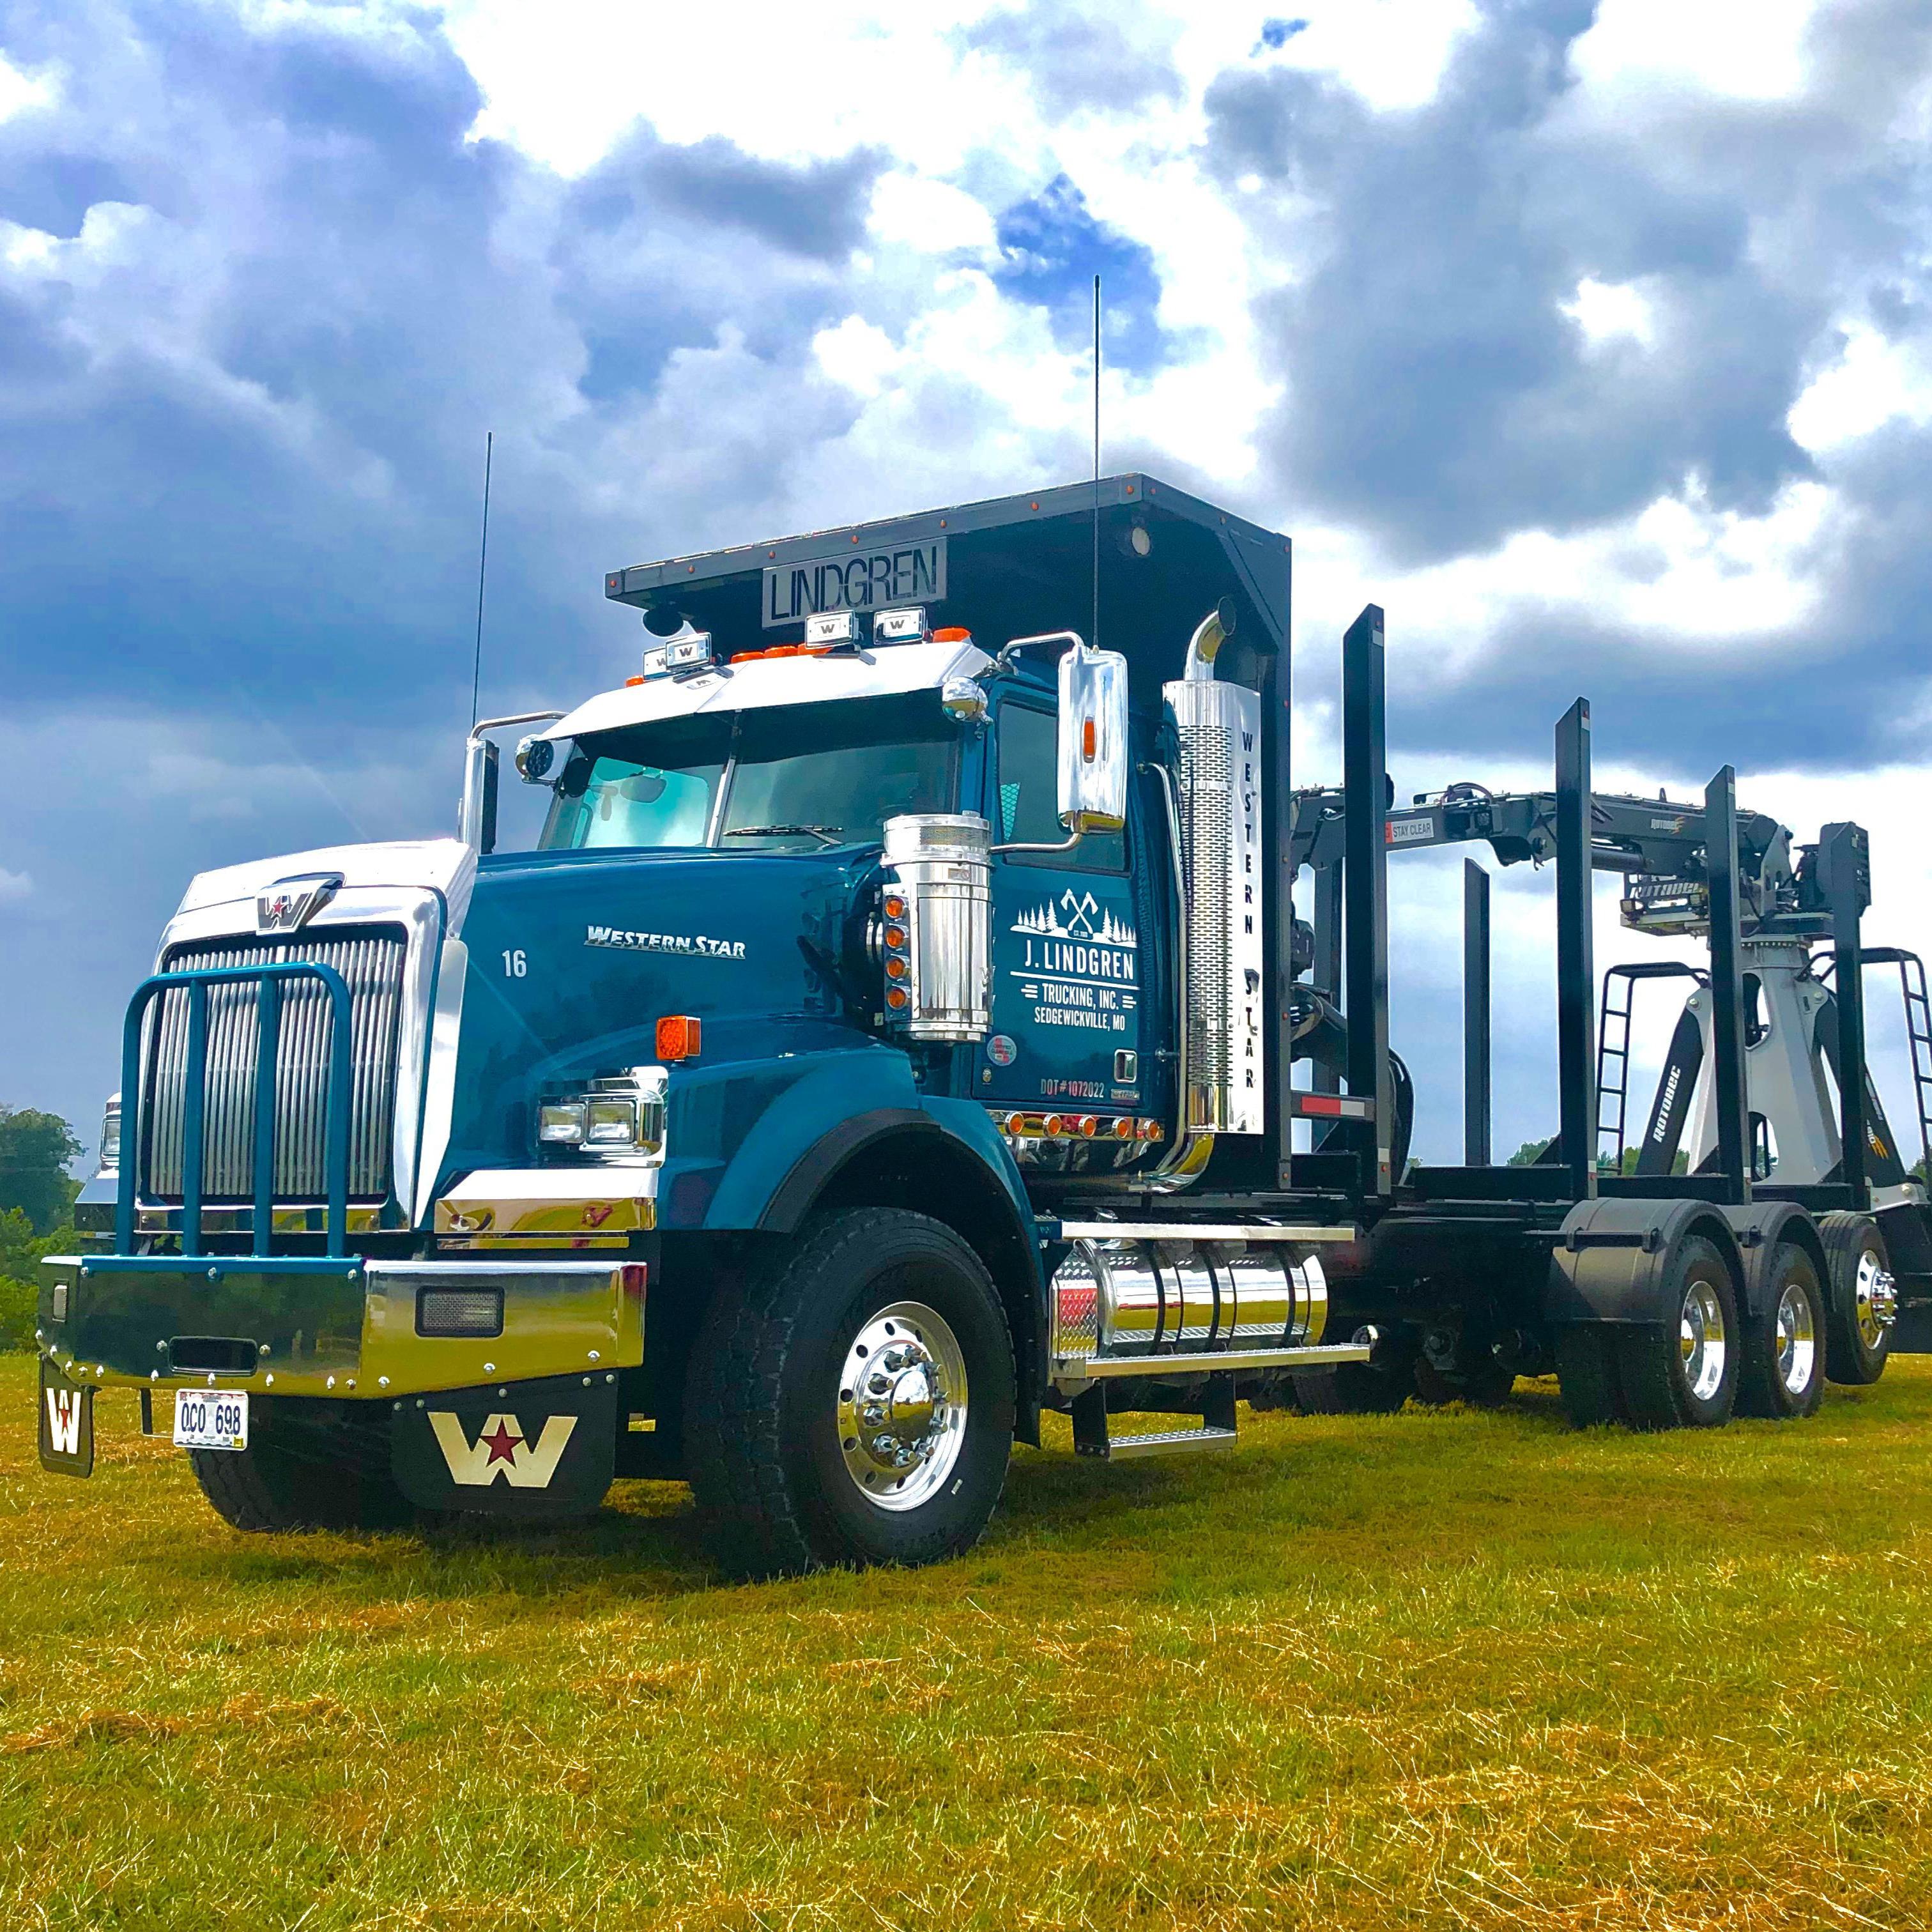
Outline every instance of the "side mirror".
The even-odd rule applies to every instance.
[[[1058,667],[1058,796],[1060,822],[1070,833],[1082,834],[1118,831],[1125,825],[1128,780],[1128,667],[1120,652],[1088,650],[1076,643],[1061,656]]]

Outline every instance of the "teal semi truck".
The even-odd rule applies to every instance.
[[[644,617],[636,672],[568,710],[484,722],[470,736],[456,837],[315,850],[196,878],[125,1015],[120,1089],[77,1216],[84,1251],[49,1263],[39,1307],[40,1456],[50,1470],[90,1472],[96,1391],[134,1388],[238,1528],[380,1525],[451,1510],[539,1518],[586,1513],[626,1475],[688,1480],[728,1564],[747,1574],[940,1558],[970,1545],[998,1504],[1012,1446],[1064,1411],[1079,1452],[1111,1458],[1232,1444],[1238,1402],[1334,1410],[1501,1398],[1519,1374],[1556,1372],[1574,1418],[1658,1426],[1810,1413],[1829,1377],[1867,1382],[1919,1334],[1932,1275],[1924,1204],[1862,1068],[1864,969],[1896,964],[1909,998],[1923,1137],[1932,1054],[1916,961],[1861,949],[1870,867],[1856,826],[1795,850],[1776,822],[1737,810],[1726,772],[1689,806],[1594,794],[1582,701],[1560,724],[1551,790],[1510,797],[1471,784],[1397,808],[1384,772],[1381,613],[1370,606],[1345,639],[1344,774],[1334,786],[1290,783],[1288,539],[1142,475],[615,571],[606,596]],[[1555,867],[1560,1132],[1532,1166],[1489,1162],[1486,874],[1471,868],[1466,1162],[1410,1161],[1411,1082],[1388,1039],[1388,856],[1460,839]],[[1709,940],[1694,983],[1636,1166],[1599,1158],[1606,1128],[1622,1142],[1631,978],[1612,974],[1597,1012],[1588,920],[1592,870],[1622,871],[1633,927]],[[545,808],[530,849],[499,848],[500,745]]]

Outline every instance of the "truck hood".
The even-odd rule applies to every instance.
[[[190,880],[176,916],[249,900],[278,884],[320,873],[340,873],[345,887],[428,887],[440,893],[448,908],[448,931],[454,936],[463,930],[477,869],[476,854],[467,844],[454,837],[330,847],[240,863],[198,874]]]
[[[801,855],[597,851],[524,854],[484,858],[478,869],[464,940],[467,957],[450,1165],[472,1166],[526,1160],[531,1112],[542,1092],[656,1060],[656,1022],[668,1013],[694,1016],[703,1024],[703,1049],[687,1075],[703,1085],[734,1064],[775,1064],[798,1054],[868,1043],[850,1024],[829,973],[845,949],[844,926],[859,881],[878,865],[876,848]]]

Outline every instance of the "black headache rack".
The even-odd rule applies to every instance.
[[[805,618],[820,611],[925,605],[933,625],[964,626],[991,652],[1010,638],[1062,626],[1127,656],[1141,701],[1152,702],[1161,680],[1179,676],[1186,644],[1195,626],[1225,596],[1237,601],[1237,639],[1250,655],[1269,658],[1286,651],[1291,562],[1290,540],[1153,478],[1137,472],[800,535],[614,571],[605,575],[606,597],[649,612],[653,629],[671,630],[680,616],[716,637],[721,653],[797,640]],[[1098,638],[1093,638],[1096,497],[1100,598]]]

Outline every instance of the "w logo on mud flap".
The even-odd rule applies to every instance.
[[[38,1445],[40,1466],[51,1472],[74,1478],[86,1478],[92,1474],[94,1463],[93,1389],[68,1383],[51,1364],[43,1360],[40,1379],[40,1406]]]
[[[54,1454],[74,1458],[80,1454],[82,1421],[83,1393],[80,1389],[50,1387],[43,1390],[46,1406],[49,1446]]]
[[[431,1412],[428,1417],[453,1482],[462,1486],[487,1488],[500,1477],[512,1488],[548,1488],[579,1419],[573,1415],[549,1415],[534,1445],[524,1436],[519,1420],[512,1414],[490,1414],[472,1444],[458,1417],[450,1412]]]

